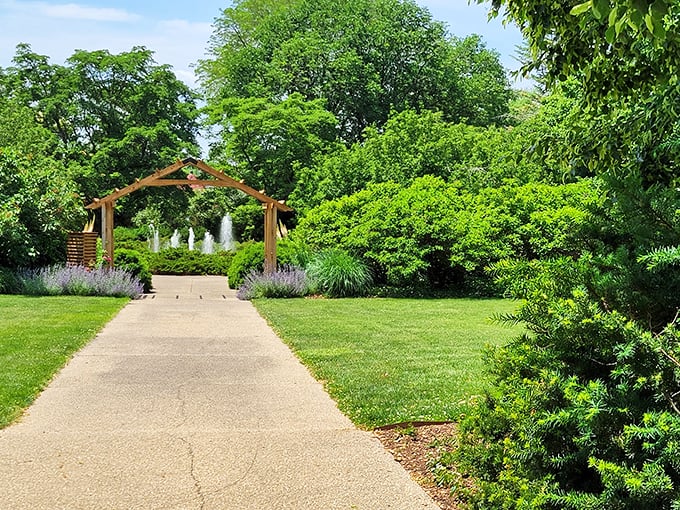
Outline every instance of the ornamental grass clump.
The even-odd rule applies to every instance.
[[[359,296],[367,294],[372,287],[373,279],[369,268],[364,262],[341,250],[334,249],[321,252],[310,262],[307,268],[308,275],[312,281],[314,290],[329,297],[342,297]]]
[[[91,269],[81,266],[60,266],[56,265],[43,268],[25,271],[18,276],[21,283],[20,292],[29,295],[70,295],[127,297],[134,298],[143,293],[143,286],[140,280],[127,271],[117,269],[99,268]]]
[[[293,266],[286,266],[270,273],[266,273],[255,271],[251,271],[245,278],[243,283],[237,293],[238,299],[244,300],[248,300],[256,298],[280,298],[301,297],[306,295],[310,292],[309,280],[304,270]]]

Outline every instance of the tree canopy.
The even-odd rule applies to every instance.
[[[198,113],[195,94],[173,74],[169,66],[155,64],[151,50],[140,47],[115,55],[106,50],[88,51],[77,50],[64,65],[50,63],[49,57],[32,52],[29,45],[21,44],[17,48],[12,67],[5,69],[0,76],[0,86],[6,92],[1,102],[7,112],[29,109],[41,127],[55,134],[57,142],[51,149],[54,156],[65,161],[73,172],[72,176],[81,186],[88,199],[103,195],[173,161],[179,154],[199,152],[196,141]]]
[[[277,102],[297,92],[310,101],[322,98],[326,107],[338,120],[341,138],[348,142],[359,141],[365,128],[384,124],[392,111],[429,109],[442,111],[446,120],[465,121],[477,125],[501,124],[505,122],[510,94],[507,78],[496,53],[487,49],[477,36],[461,39],[448,36],[443,24],[432,19],[428,11],[409,0],[359,0],[352,2],[333,0],[291,0],[283,3],[261,0],[238,0],[216,20],[216,28],[209,45],[210,58],[200,62],[198,70],[210,104],[231,97],[262,97]]]

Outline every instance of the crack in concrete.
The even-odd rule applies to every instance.
[[[198,496],[199,508],[201,510],[205,509],[206,500],[201,483],[195,471],[196,463],[195,454],[193,446],[189,440],[180,436],[176,438],[186,446],[189,454],[190,465],[189,466],[189,474],[194,483],[194,488]]]
[[[189,439],[181,435],[175,435],[174,437],[186,446],[189,456],[189,475],[193,481],[195,493],[196,492],[200,510],[204,509],[206,502],[205,495],[200,481],[196,473],[196,460],[193,446]],[[174,429],[178,429],[187,422],[188,416],[186,409],[187,402],[184,393],[185,385],[180,385],[177,389],[176,398],[179,402],[179,415],[180,419]]]

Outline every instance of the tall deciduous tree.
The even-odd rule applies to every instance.
[[[208,110],[215,123],[221,124],[221,143],[214,145],[211,156],[227,165],[235,165],[233,172],[253,186],[278,199],[286,199],[295,187],[298,167],[310,165],[314,157],[325,154],[336,145],[337,133],[337,119],[324,109],[322,100],[305,101],[300,93],[293,93],[283,101],[272,102],[262,98],[236,98],[226,99]]]
[[[183,153],[197,154],[197,111],[194,93],[176,77],[168,66],[156,64],[150,50],[140,47],[115,55],[103,50],[89,52],[77,50],[64,65],[50,64],[48,57],[34,53],[27,44],[18,45],[13,67],[6,69],[0,79],[9,101],[17,107],[30,108],[39,123],[58,137],[60,157],[80,164],[81,170],[74,175],[88,198],[101,196],[170,163]],[[146,198],[143,192],[128,200],[136,203],[135,208],[143,207]],[[120,212],[129,219],[133,212],[131,207]]]
[[[367,126],[385,124],[392,110],[423,109],[441,110],[446,120],[463,121],[480,125],[502,123],[508,110],[509,88],[505,73],[495,53],[486,49],[478,36],[465,39],[449,38],[443,24],[433,20],[428,11],[409,0],[359,0],[352,2],[337,0],[291,0],[284,2],[257,0],[239,0],[216,21],[216,30],[210,42],[211,59],[200,62],[199,73],[211,103],[230,97],[265,97],[271,100],[281,100],[293,93],[301,93],[306,100],[324,99],[327,109],[337,117],[342,138],[349,143],[358,140]]]

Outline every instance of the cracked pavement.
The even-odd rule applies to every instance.
[[[238,301],[224,278],[155,276],[155,293],[129,303],[56,377],[19,422],[0,432],[0,508],[14,509],[352,509],[361,510],[438,508],[370,432],[357,430],[248,302]]]

